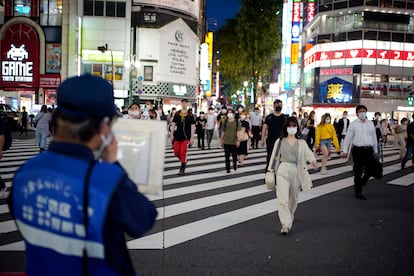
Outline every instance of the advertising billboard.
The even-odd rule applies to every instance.
[[[134,0],[132,5],[144,5],[153,6],[174,10],[188,14],[196,18],[197,19],[199,19],[200,11],[200,0]]]
[[[1,41],[1,71],[0,86],[5,87],[37,87],[39,80],[39,44],[37,36],[19,35],[5,35],[6,38]],[[25,24],[15,24],[10,27],[9,33],[15,32],[18,33],[25,33],[34,34],[33,28],[29,25]]]
[[[352,83],[338,77],[334,77],[320,84],[319,99],[319,103],[348,103],[352,102]]]
[[[159,70],[159,81],[184,84],[189,85],[197,85],[199,82],[199,76],[197,76],[197,57],[199,49],[199,42],[198,38],[186,24],[182,19],[178,19],[160,29],[160,49]]]

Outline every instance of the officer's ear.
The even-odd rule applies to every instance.
[[[110,118],[106,116],[106,117],[103,118],[100,123],[99,128],[99,132],[102,133],[107,134],[109,128],[110,130],[111,126],[111,122]]]

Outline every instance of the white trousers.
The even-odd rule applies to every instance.
[[[277,184],[276,188],[277,204],[278,213],[279,217],[282,227],[287,227],[291,229],[293,223],[295,210],[296,210],[298,202],[299,186],[299,180],[297,168],[296,164],[284,162],[283,161],[280,165],[276,174],[276,178]]]

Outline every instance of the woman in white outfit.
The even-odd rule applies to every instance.
[[[277,157],[276,164],[280,163],[279,167],[276,173],[276,179],[277,183],[276,188],[278,214],[282,226],[281,231],[281,235],[286,235],[292,227],[295,212],[298,202],[298,194],[300,189],[305,190],[312,188],[312,183],[307,168],[307,161],[310,162],[315,170],[318,168],[317,162],[312,151],[308,147],[306,142],[300,138],[300,130],[298,126],[298,120],[294,117],[290,117],[286,119],[281,138],[275,142],[274,149],[276,150],[280,141],[281,143],[280,151]]]
[[[47,142],[47,138],[50,133],[49,126],[51,121],[52,115],[48,110],[46,105],[43,105],[38,113],[35,118],[36,126],[36,140],[41,152],[45,151],[46,150]]]

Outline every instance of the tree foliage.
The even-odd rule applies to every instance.
[[[224,26],[219,31],[216,38],[216,48],[220,53],[220,64],[219,69],[222,75],[229,84],[230,91],[224,91],[229,97],[243,86],[243,81],[254,79],[254,88],[256,89],[258,79],[263,80],[269,73],[275,63],[275,57],[278,53],[281,45],[281,23],[277,13],[281,8],[281,4],[280,0],[242,0],[242,5],[240,10],[234,19],[228,20]]]

